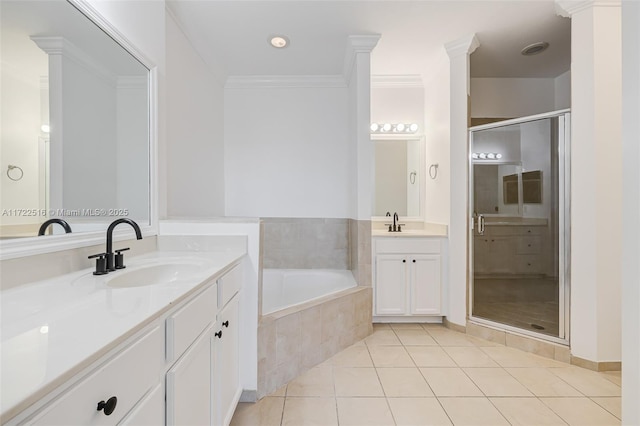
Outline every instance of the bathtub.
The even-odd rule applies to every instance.
[[[348,289],[356,287],[356,282],[350,270],[296,269],[263,269],[262,304],[262,315],[267,315],[297,305],[308,302]]]

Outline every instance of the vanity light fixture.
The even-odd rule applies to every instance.
[[[389,132],[398,133],[408,134],[412,133],[416,133],[419,127],[417,123],[399,123],[395,124],[387,123],[373,123],[369,126],[372,133],[385,133]]]
[[[472,159],[489,160],[497,160],[503,158],[502,154],[498,153],[479,153],[475,152],[471,154]]]
[[[287,47],[289,44],[289,38],[283,35],[272,35],[274,36],[270,36],[268,40],[271,46],[275,48],[280,49]]]

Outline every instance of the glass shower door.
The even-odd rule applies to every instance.
[[[472,229],[470,234],[471,266],[471,315],[474,320],[517,329],[527,334],[543,335],[552,339],[565,340],[567,303],[564,267],[566,258],[565,245],[565,229],[568,206],[564,196],[564,188],[567,183],[564,150],[565,116],[560,114],[476,127],[471,129],[470,200]]]

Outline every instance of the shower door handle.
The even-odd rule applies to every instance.
[[[477,218],[478,230],[478,234],[480,235],[484,235],[485,227],[485,220],[484,215],[480,214],[479,214]]]

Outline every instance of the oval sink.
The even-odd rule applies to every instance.
[[[130,270],[119,271],[118,275],[106,281],[107,286],[117,288],[136,287],[170,283],[187,279],[202,270],[202,265],[187,263],[181,263],[177,264],[160,264],[152,265]]]

